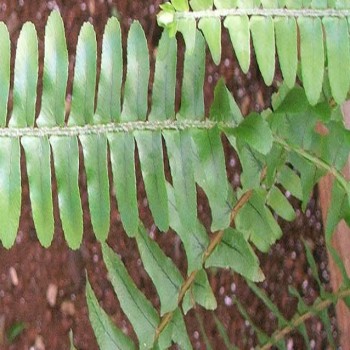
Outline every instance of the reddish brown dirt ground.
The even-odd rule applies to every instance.
[[[122,312],[106,275],[106,270],[102,261],[100,246],[93,235],[88,213],[84,169],[80,171],[81,193],[84,211],[84,242],[78,251],[70,251],[64,240],[57,211],[57,198],[55,204],[56,231],[52,246],[48,249],[42,248],[37,240],[31,215],[26,174],[23,164],[23,196],[21,222],[15,246],[8,251],[0,247],[0,350],[44,349],[53,350],[69,349],[69,330],[73,329],[75,346],[80,350],[94,350],[98,348],[88,318],[84,292],[86,273],[101,304],[117,325],[133,336],[132,329]],[[104,27],[110,15],[117,15],[121,21],[124,42],[132,19],[139,19],[144,29],[151,54],[156,46],[160,33],[155,17],[160,1],[98,0],[62,0],[50,1],[8,0],[0,2],[0,17],[8,26],[12,42],[13,52],[21,27],[26,20],[34,22],[38,32],[40,53],[42,58],[45,23],[52,8],[58,8],[62,15],[66,30],[70,62],[70,79],[73,74],[75,48],[80,28],[84,21],[89,21],[94,25],[100,48]],[[317,297],[318,289],[307,265],[300,237],[308,239],[312,244],[314,256],[318,261],[323,282],[327,285],[329,280],[317,200],[313,198],[305,215],[298,213],[298,218],[292,223],[281,222],[284,232],[283,239],[265,256],[261,255],[262,269],[268,278],[262,285],[288,318],[295,312],[296,300],[288,296],[287,285],[294,285],[310,303]],[[256,323],[270,333],[277,322],[266,309],[255,297],[240,277],[227,271],[221,271],[215,274],[213,270],[210,274],[210,281],[218,299],[218,308],[215,313],[227,328],[230,339],[241,348],[250,349],[255,341],[252,329],[241,317],[232,300],[237,297],[247,308]],[[212,89],[220,74],[224,75],[229,86],[245,114],[250,110],[258,110],[268,105],[271,89],[264,87],[253,63],[249,76],[243,76],[236,64],[228,39],[224,37],[224,48],[223,63],[217,69],[208,58],[205,94],[207,103],[212,99]],[[136,246],[123,232],[114,198],[112,198],[111,228],[108,241],[112,248],[120,254],[135,282],[158,308],[159,304],[152,283],[142,268]],[[177,262],[182,271],[186,270],[182,246],[173,233],[162,234],[154,233],[166,253]],[[198,314],[206,319],[204,328],[213,349],[225,349],[224,344],[215,326],[212,314],[199,310]],[[327,345],[325,333],[318,318],[307,323],[310,332],[311,348],[325,349]],[[195,312],[191,311],[186,318],[188,330],[195,349],[206,349]],[[138,171],[139,204],[141,216],[149,230],[154,230],[148,208],[144,206],[144,195],[143,184]],[[233,150],[225,144],[228,176],[236,185],[240,167],[235,164]],[[199,194],[199,215],[208,224],[210,215],[205,198]],[[18,323],[24,323],[25,329],[11,342],[6,341],[6,335]],[[301,349],[300,335],[292,334],[288,339],[290,348]],[[50,306],[47,296],[48,291],[57,288],[57,297]],[[72,90],[69,84],[68,93]]]

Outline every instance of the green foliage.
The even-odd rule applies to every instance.
[[[0,126],[0,240],[7,249],[14,243],[20,215],[21,193],[20,144],[24,147],[34,222],[40,242],[45,246],[50,246],[54,230],[51,175],[52,156],[57,187],[59,211],[65,238],[70,248],[79,249],[83,234],[83,217],[78,178],[81,146],[86,175],[89,208],[93,229],[102,246],[104,260],[121,307],[135,331],[140,349],[166,349],[173,343],[190,350],[191,346],[183,316],[198,304],[209,310],[216,309],[216,300],[208,280],[207,270],[211,268],[228,268],[253,282],[264,279],[255,251],[267,252],[282,234],[277,216],[290,221],[296,217],[285,192],[300,200],[304,210],[314,186],[326,172],[334,174],[333,198],[326,228],[326,238],[329,243],[334,228],[342,218],[350,223],[350,185],[341,172],[350,152],[350,135],[339,118],[339,107],[335,104],[342,102],[348,93],[349,77],[338,73],[337,69],[342,59],[349,60],[346,24],[339,11],[339,18],[327,17],[327,12],[311,17],[287,14],[289,8],[298,7],[298,2],[281,1],[288,9],[275,9],[276,1],[243,1],[174,0],[162,5],[158,21],[167,27],[162,35],[156,57],[154,80],[149,87],[150,61],[145,35],[138,21],[132,24],[128,35],[126,77],[123,82],[123,57],[120,25],[114,17],[108,21],[103,39],[101,65],[97,68],[97,48],[95,31],[89,23],[82,26],[77,46],[71,110],[65,108],[68,60],[62,19],[56,11],[51,14],[46,29],[42,101],[38,119],[34,119],[38,71],[38,45],[34,27],[29,23],[24,25],[18,42],[14,75],[13,110],[7,127],[5,121],[9,84],[9,43],[7,30],[1,25],[0,58],[4,63],[0,68]],[[219,64],[221,56],[221,23],[218,15],[222,15],[242,70],[247,73],[250,62],[250,35],[262,76],[268,85],[274,78],[276,49],[285,82],[272,99],[272,107],[259,114],[253,113],[244,118],[222,79],[217,83],[212,104],[208,107],[209,115],[205,115],[203,88],[205,76],[205,42],[209,46],[214,62]],[[123,227],[131,240],[135,239],[144,268],[155,286],[160,302],[160,310],[156,309],[136,285],[119,255],[106,244],[110,223],[110,208],[108,166],[111,162],[113,186]],[[158,243],[151,239],[139,218],[136,193],[135,154],[137,149],[142,176],[153,221],[160,232],[172,229],[182,242],[187,260],[187,273],[182,274],[171,259],[165,255]],[[134,343],[115,326],[100,306],[88,282],[86,292],[90,318],[100,348],[135,348]],[[237,153],[242,169],[240,185],[234,190],[227,177],[222,138],[226,138]],[[186,47],[184,58],[179,111],[175,109],[175,98],[177,55],[176,30],[183,34]],[[304,323],[286,321],[273,303],[266,298],[252,282],[247,283],[278,319],[280,328],[295,327],[307,338]],[[197,217],[197,186],[201,187],[207,197],[211,212],[211,235]],[[325,310],[334,300],[349,297],[345,284],[331,299],[321,288],[321,300],[314,305],[325,325],[329,324]],[[256,328],[261,345],[273,341],[281,348],[283,341],[275,335],[269,336]],[[302,87],[295,84],[298,67],[297,41],[300,40],[300,63]],[[299,314],[315,312],[294,293],[300,299]],[[165,176],[164,157],[169,160],[171,181]],[[325,79],[329,79],[329,85],[335,101],[330,104]],[[311,1],[311,11],[324,7],[323,2]],[[320,123],[328,130],[324,135],[319,134],[314,127]],[[249,317],[238,300],[237,304],[244,317]],[[221,323],[217,321],[220,333],[227,343]],[[309,265],[315,269],[308,252]]]
[[[217,1],[197,0],[189,2],[191,9],[175,6],[173,1],[168,2],[161,6],[162,11],[158,14],[158,23],[162,26],[170,28],[173,35],[177,31],[181,32],[185,39],[194,34],[196,20],[198,28],[203,32],[214,62],[219,65],[221,54],[221,30],[220,21],[222,17],[224,27],[228,29],[233,47],[242,71],[247,74],[250,63],[250,37],[251,37],[257,62],[264,81],[268,85],[272,84],[275,73],[275,51],[277,50],[279,64],[284,80],[291,89],[295,84],[299,61],[302,81],[310,104],[315,105],[319,102],[324,80],[329,79],[333,98],[337,103],[341,103],[346,99],[349,89],[349,51],[348,20],[350,5],[347,1],[293,1],[262,0],[240,1],[235,0]],[[340,64],[345,67],[343,71],[338,68]],[[191,21],[191,25],[182,25]],[[298,53],[298,44],[301,48]],[[325,78],[325,69],[328,74]]]

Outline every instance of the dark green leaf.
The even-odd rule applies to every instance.
[[[190,232],[196,230],[197,216],[197,206],[196,191],[193,166],[194,162],[192,150],[190,131],[164,131],[163,133],[166,143],[167,150],[175,195],[176,205],[183,227],[190,231]]]
[[[285,165],[281,170],[278,175],[277,179],[280,184],[294,196],[299,199],[303,199],[303,196],[300,178],[289,166]]]
[[[96,113],[93,120],[97,123],[106,123],[112,121],[119,121],[121,110],[121,87],[123,71],[121,33],[119,21],[115,17],[111,17],[107,23],[104,34],[103,39],[102,49],[101,68],[98,89],[98,93]]]
[[[350,57],[349,36],[349,32],[347,20],[343,18],[324,17],[322,22],[325,30],[326,38],[328,69],[328,75],[333,96],[336,102],[340,105],[346,98],[350,84]]]
[[[76,55],[74,75],[72,100],[70,116],[68,122],[69,125],[80,125],[93,124],[95,90],[96,88],[96,70],[97,50],[96,35],[92,25],[87,22],[81,28],[78,40]]]
[[[230,208],[227,203],[228,191],[228,187],[224,155],[219,130],[216,128],[211,129],[192,131],[192,137],[194,141],[194,145],[196,157],[195,170],[195,178],[197,183],[202,187],[208,198],[212,213],[212,221],[211,230],[214,231],[228,227],[230,219]]]
[[[182,33],[185,43],[186,48],[186,52],[189,56],[190,55],[192,54],[195,48],[197,32],[196,28],[197,28],[196,20],[193,18],[179,18],[177,21],[177,30],[181,33]]]
[[[230,92],[226,87],[223,79],[221,78],[218,82],[215,88],[214,93],[214,99],[212,104],[210,108],[209,116],[211,120],[226,122],[231,122],[240,123],[243,119],[241,112]]]
[[[147,112],[147,102],[149,73],[149,56],[146,38],[143,30],[139,22],[135,21],[131,26],[129,31],[127,49],[127,70],[124,91],[124,98],[121,119],[122,122],[141,120],[145,120]]]
[[[0,89],[0,126],[3,127],[6,125],[7,107],[9,94],[10,80],[10,42],[9,33],[6,26],[3,22],[0,22],[0,58],[1,62],[0,69],[0,82],[1,80]]]
[[[298,61],[297,52],[297,28],[295,18],[291,17],[276,17],[274,22],[275,26],[276,42],[277,50],[279,58],[279,62],[283,76],[285,82],[289,88],[293,87],[295,83],[297,68]]]
[[[57,184],[58,197],[58,201],[60,212],[60,216],[65,237],[70,248],[75,249],[79,248],[82,239],[83,227],[82,216],[83,216],[81,203],[78,183],[79,167],[79,154],[77,137],[71,136],[52,136],[50,139],[50,143],[53,151],[55,172]]]
[[[38,75],[38,41],[36,31],[33,23],[28,22],[24,24],[18,39],[15,63],[13,94],[13,107],[12,116],[9,123],[9,127],[15,127],[19,128],[34,125],[35,112],[36,94]]]
[[[216,298],[210,285],[208,279],[206,271],[202,269],[197,272],[194,282],[192,286],[186,293],[183,302],[182,307],[185,314],[197,304],[197,303],[202,306],[207,310],[215,310],[217,306]]]
[[[140,225],[136,239],[141,258],[146,271],[151,278],[156,288],[161,304],[161,316],[168,312],[174,311],[178,305],[178,296],[183,280],[181,274],[171,259],[166,256],[156,242],[152,241],[148,236],[144,227]]]
[[[230,36],[233,47],[237,58],[239,63],[242,70],[245,74],[248,72],[250,64],[250,41],[249,20],[248,16],[244,15],[240,16],[228,16],[224,21],[224,25],[229,31]]]
[[[96,236],[101,242],[107,239],[110,226],[110,210],[109,187],[107,160],[107,139],[105,135],[97,134],[92,134],[90,135],[81,135],[79,139],[82,145],[84,157],[84,164],[87,177],[87,185],[89,205],[93,229]]]
[[[89,312],[89,319],[95,335],[98,344],[100,349],[107,350],[122,350],[135,349],[135,346],[131,340],[119,329],[114,325],[110,318],[105,311],[101,308],[88,280],[87,279],[86,288],[86,299]]]
[[[301,59],[302,79],[306,94],[310,104],[314,105],[318,102],[322,88],[324,69],[324,56],[323,31],[320,18],[304,17],[298,17],[298,23],[300,34],[300,51]]]
[[[287,199],[282,193],[276,186],[273,186],[270,190],[268,194],[267,201],[267,203],[279,216],[288,221],[290,221],[294,220],[296,216],[294,210],[292,206]]]
[[[253,250],[248,243],[241,232],[231,228],[226,229],[222,240],[206,261],[205,266],[208,267],[213,267],[230,268],[247,278],[253,281],[261,281],[264,279],[264,275],[260,268],[258,259]]]
[[[128,318],[134,329],[139,341],[139,349],[148,349],[153,346],[156,329],[159,323],[159,317],[156,311],[149,301],[139,290],[129,275],[125,267],[117,254],[105,244],[102,245],[103,257],[109,273],[110,279],[119,301],[122,309]]]
[[[26,325],[24,322],[20,321],[12,324],[8,330],[6,336],[7,339],[10,344],[14,342],[16,338],[22,334],[26,327]]]
[[[265,155],[271,150],[273,140],[272,133],[267,122],[258,114],[251,114],[241,122],[237,128],[233,130],[234,135],[241,141],[244,142],[259,152]]]
[[[47,137],[37,137],[25,136],[20,140],[25,152],[26,164],[28,177],[31,203],[33,219],[37,235],[40,242],[44,247],[48,247],[51,244],[54,232],[53,204],[52,199],[51,169],[50,146]]]
[[[196,32],[195,46],[192,53],[188,53],[186,49],[185,55],[183,77],[181,95],[181,106],[176,119],[182,120],[184,119],[189,120],[199,120],[204,118],[204,103],[203,90],[205,63],[205,43],[202,35],[198,30]]]
[[[160,40],[157,52],[155,71],[152,93],[152,106],[150,114],[148,118],[150,120],[160,120],[173,119],[175,115],[175,98],[176,76],[177,50],[177,43],[175,38],[171,38],[168,32],[164,31]]]
[[[45,30],[45,46],[43,81],[43,88],[41,104],[41,110],[36,124],[40,127],[47,126],[63,126],[65,117],[65,106],[66,90],[68,74],[68,55],[64,27],[62,19],[58,11],[53,11],[49,17]]]
[[[4,247],[8,249],[14,244],[18,229],[21,206],[21,181],[20,158],[20,144],[18,138],[10,138],[4,137],[1,139],[0,156],[0,238]]]
[[[273,21],[271,17],[266,17],[252,16],[250,20],[250,28],[256,56],[258,65],[265,83],[267,85],[271,85],[274,77],[275,69],[275,41],[274,26]]]
[[[202,31],[209,48],[214,62],[217,66],[220,62],[221,58],[221,22],[220,18],[216,17],[204,17],[199,20],[198,27]]]
[[[207,247],[209,243],[209,238],[203,226],[198,219],[195,229],[192,231],[188,231],[183,225],[183,223],[180,219],[177,208],[175,198],[174,190],[168,182],[167,184],[167,188],[169,203],[169,215],[170,225],[173,230],[179,235],[184,246],[188,263],[188,275],[193,271],[202,267],[202,256]]]
[[[150,208],[156,225],[163,231],[167,231],[169,227],[168,208],[168,202],[165,181],[165,176],[163,162],[163,155],[161,133],[158,131],[151,131],[146,130],[142,131],[135,131],[134,135],[137,143],[141,166],[141,169]]]
[[[107,134],[110,148],[112,170],[113,172],[113,182],[118,204],[118,208],[124,228],[127,234],[132,237],[136,235],[138,228],[138,210],[136,190],[136,181],[134,157],[134,136],[130,133],[125,132],[121,133]]]
[[[266,200],[265,195],[262,191],[255,190],[252,196],[247,204],[241,208],[236,217],[236,224],[237,230],[243,233],[245,237],[253,242],[259,250],[266,252],[277,239],[281,237],[282,232],[268,208],[266,208],[265,203]]]

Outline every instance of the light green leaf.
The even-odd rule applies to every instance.
[[[286,0],[286,7],[289,9],[299,9],[303,7],[303,0]]]
[[[166,143],[167,150],[175,195],[176,205],[183,227],[190,231],[190,232],[196,230],[197,220],[197,208],[196,189],[195,185],[193,164],[194,162],[191,143],[191,137],[189,131],[164,131],[163,133]]]
[[[35,112],[36,94],[38,75],[38,41],[36,31],[33,23],[28,22],[23,25],[19,38],[18,37],[14,74],[13,99],[13,107],[12,116],[9,122],[9,126],[18,128],[34,125]]]
[[[311,7],[317,9],[326,9],[327,7],[327,0],[312,0],[311,3]]]
[[[323,35],[323,31],[320,18],[303,17],[298,17],[298,23],[300,34],[300,49],[301,61],[302,79],[306,94],[310,104],[314,105],[318,102],[322,88],[324,69],[324,56]]]
[[[260,5],[260,0],[239,0],[237,1],[238,5],[237,4],[238,8],[250,9],[252,8],[259,7]]]
[[[213,4],[213,0],[190,0],[190,5],[193,11],[197,11],[206,10],[212,9]]]
[[[29,191],[31,203],[33,219],[37,235],[40,242],[44,247],[47,247],[51,244],[54,232],[53,204],[52,199],[51,169],[50,146],[47,137],[37,137],[25,136],[20,139],[25,152],[26,163],[29,185]]]
[[[171,259],[167,257],[158,245],[158,244],[150,239],[144,227],[140,224],[136,239],[142,262],[146,271],[153,281],[159,297],[161,305],[161,316],[168,312],[174,311],[178,305],[178,298],[179,292],[184,281],[181,274],[176,266]]]
[[[238,127],[233,130],[233,134],[240,140],[264,155],[268,153],[271,149],[273,141],[273,136],[268,124],[260,115],[254,113],[251,114],[240,123]]]
[[[127,234],[131,237],[136,235],[138,228],[138,220],[139,220],[136,189],[136,180],[134,158],[134,136],[130,133],[125,132],[121,133],[112,133],[107,135],[109,143],[111,158],[111,162],[113,174],[113,182],[118,204],[118,208],[123,226]]]
[[[302,190],[300,178],[289,166],[285,165],[281,170],[278,175],[277,179],[280,184],[294,196],[299,199],[303,198]]]
[[[1,80],[0,89],[0,126],[3,127],[6,125],[7,107],[9,94],[10,82],[10,55],[11,53],[9,33],[6,24],[0,21],[0,58],[1,62],[0,69],[0,82]]]
[[[188,266],[188,275],[193,271],[202,267],[202,256],[207,247],[209,243],[209,238],[205,229],[197,218],[196,228],[192,231],[188,231],[183,225],[183,223],[180,219],[177,208],[175,198],[174,190],[168,182],[167,184],[168,201],[170,226],[179,236],[183,244],[186,254]]]
[[[217,128],[211,129],[191,131],[196,156],[195,169],[195,177],[196,181],[202,188],[206,194],[211,208],[212,216],[212,221],[211,230],[214,231],[228,227],[230,222],[230,215],[231,209],[228,205],[227,201],[228,193],[228,189],[226,169],[223,149],[219,131]]]
[[[104,33],[102,47],[101,68],[98,89],[98,93],[96,113],[94,116],[94,123],[107,123],[111,121],[119,121],[121,110],[121,89],[123,70],[122,48],[120,24],[117,18],[113,17],[108,20]]]
[[[322,22],[323,24],[326,36],[327,57],[328,65],[328,75],[333,96],[336,102],[340,105],[346,98],[350,84],[350,58],[349,35],[347,22],[345,18],[324,17]]]
[[[232,44],[237,58],[241,68],[244,73],[247,74],[250,64],[250,41],[249,18],[245,15],[240,16],[228,16],[224,21],[224,26],[228,29]]]
[[[183,302],[182,307],[185,314],[196,305],[196,303],[202,306],[207,310],[215,310],[217,306],[217,302],[215,296],[211,287],[209,283],[206,271],[202,269],[197,272],[194,282],[192,286],[186,293]]]
[[[121,119],[122,122],[141,120],[145,120],[147,112],[148,80],[149,82],[149,56],[146,38],[143,30],[139,22],[135,21],[131,25],[128,36],[127,49],[127,70],[124,91],[124,98]]]
[[[153,86],[152,91],[152,105],[150,114],[148,118],[149,121],[158,120],[173,119],[175,114],[175,98],[176,76],[177,50],[177,42],[175,38],[171,38],[168,32],[164,31],[159,42],[157,53]]]
[[[144,295],[140,291],[132,280],[118,255],[110,248],[105,243],[102,246],[103,257],[109,273],[110,279],[119,301],[122,309],[128,318],[134,329],[139,341],[139,349],[149,349],[153,346],[156,329],[159,323],[159,317],[155,309]]]
[[[259,250],[266,252],[270,247],[282,234],[281,230],[270,211],[265,205],[266,197],[263,191],[254,190],[253,194],[248,203],[243,206],[239,211],[236,218],[236,226],[238,231],[242,232],[245,236],[245,238],[251,240]]]
[[[209,47],[213,60],[216,65],[219,65],[221,58],[221,22],[220,18],[216,17],[204,17],[199,20],[198,27],[203,33],[205,39]]]
[[[165,176],[163,162],[163,155],[161,133],[158,131],[151,131],[146,130],[142,131],[135,131],[134,135],[137,143],[141,166],[141,169],[146,191],[150,209],[154,219],[155,224],[163,231],[167,231],[169,227],[168,208],[168,202],[165,181]]]
[[[14,244],[18,229],[21,206],[21,181],[20,158],[20,146],[18,138],[10,138],[4,137],[1,139],[0,156],[0,238],[4,247],[8,249]]]
[[[63,126],[65,117],[65,103],[68,72],[68,55],[64,27],[62,19],[58,11],[53,11],[48,19],[45,30],[45,42],[44,46],[45,50],[44,59],[43,84],[43,88],[41,104],[41,110],[37,122],[38,127],[48,126]]]
[[[208,267],[213,267],[230,268],[247,278],[253,281],[261,281],[264,279],[264,275],[259,266],[259,261],[253,250],[244,237],[242,233],[232,228],[226,229],[222,240],[206,261],[205,266]]]
[[[225,85],[223,78],[220,78],[214,90],[214,99],[212,104],[210,108],[209,117],[210,119],[215,121],[230,122],[240,123],[243,119],[241,112],[238,106],[233,98],[231,93]]]
[[[110,318],[104,310],[100,307],[97,299],[88,280],[87,279],[86,288],[86,299],[89,312],[89,319],[95,335],[99,348],[105,350],[121,350],[136,349],[132,341],[119,329],[114,325]]]
[[[174,7],[176,11],[189,11],[189,9],[188,0],[171,0],[172,4]]]
[[[69,115],[68,125],[80,125],[93,124],[95,90],[96,88],[96,70],[97,50],[96,35],[92,25],[87,22],[81,28],[78,40],[76,55],[73,86],[73,90],[70,117]]]
[[[279,58],[279,62],[285,83],[289,88],[293,88],[295,84],[296,75],[298,62],[297,41],[297,29],[296,22],[295,18],[291,17],[276,17],[274,21],[275,29],[277,51]]]
[[[214,0],[214,4],[217,9],[228,9],[235,8],[237,5],[237,0]]]
[[[203,89],[205,70],[205,43],[202,35],[197,29],[196,34],[195,46],[192,53],[185,52],[184,66],[181,96],[181,106],[176,119],[183,120],[200,120],[204,118],[204,104]]]
[[[83,231],[83,227],[82,216],[83,216],[81,203],[78,183],[79,167],[79,151],[77,138],[73,136],[53,136],[49,138],[53,153],[55,172],[57,184],[58,202],[63,231],[68,244],[71,249],[78,249],[81,243]]]
[[[296,216],[294,210],[292,206],[287,199],[282,193],[276,186],[273,186],[270,190],[268,194],[267,201],[267,203],[279,216],[288,221],[290,221],[294,220]]]
[[[274,26],[272,18],[268,17],[252,16],[250,20],[250,28],[252,36],[252,40],[254,45],[257,62],[263,78],[266,85],[271,85],[274,77],[275,69],[275,41]]]
[[[177,25],[177,30],[181,33],[182,33],[185,43],[186,48],[186,52],[189,56],[190,55],[192,54],[195,48],[197,32],[196,28],[197,28],[196,20],[193,18],[179,18],[176,23]]]
[[[82,146],[84,157],[84,165],[87,178],[87,185],[89,206],[91,217],[92,227],[97,238],[101,241],[107,240],[107,238],[110,226],[110,210],[109,187],[107,155],[107,139],[105,135],[99,134],[93,134],[89,135],[81,135],[79,138]]]
[[[275,9],[279,7],[278,5],[279,5],[277,0],[261,0],[261,1],[263,8],[270,8]]]

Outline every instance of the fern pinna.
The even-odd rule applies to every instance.
[[[43,84],[40,115],[35,119],[36,90],[38,79],[38,44],[34,26],[28,23],[23,26],[17,45],[13,89],[13,109],[7,126],[6,121],[10,81],[10,47],[7,29],[1,24],[0,109],[0,238],[4,246],[9,248],[16,238],[21,202],[20,145],[24,150],[29,182],[33,218],[39,240],[45,246],[50,245],[54,230],[51,175],[52,157],[57,185],[59,209],[63,230],[69,246],[76,250],[81,243],[83,231],[82,209],[78,184],[79,162],[79,143],[83,152],[91,220],[95,234],[102,243],[104,259],[122,308],[133,326],[141,348],[168,348],[173,341],[185,349],[191,348],[183,316],[197,303],[208,309],[216,308],[216,301],[208,281],[206,268],[230,268],[252,281],[260,281],[264,278],[253,246],[264,252],[283,234],[276,220],[277,215],[287,220],[294,220],[294,209],[283,194],[283,188],[302,201],[304,209],[314,185],[324,173],[331,172],[337,180],[334,187],[334,208],[329,215],[328,235],[342,218],[349,220],[350,184],[342,175],[341,170],[349,154],[350,134],[342,125],[340,107],[328,103],[333,93],[336,102],[343,100],[348,90],[331,73],[339,57],[331,51],[327,68],[331,89],[322,89],[324,64],[322,59],[321,91],[317,79],[308,86],[314,68],[310,66],[310,58],[304,58],[303,47],[313,45],[313,34],[318,33],[322,19],[301,18],[298,23],[301,34],[301,59],[303,88],[294,85],[297,64],[294,56],[289,76],[273,99],[273,108],[244,118],[223,81],[218,82],[208,116],[205,115],[203,92],[206,40],[214,56],[214,61],[219,62],[217,17],[213,16],[214,37],[210,37],[205,19],[198,24],[204,35],[196,29],[194,19],[182,21],[176,11],[188,10],[187,0],[164,4],[160,19],[171,17],[160,40],[157,52],[150,107],[147,102],[150,71],[149,54],[144,33],[138,21],[132,24],[128,35],[126,77],[123,82],[123,61],[120,26],[116,18],[111,18],[107,23],[103,40],[100,72],[96,97],[97,47],[94,29],[88,22],[82,27],[78,41],[70,113],[65,114],[68,61],[63,22],[58,12],[52,12],[46,27]],[[122,223],[127,234],[136,241],[144,267],[155,285],[161,304],[160,313],[155,309],[135,285],[121,260],[104,242],[108,236],[110,212],[108,166],[109,160],[112,167],[114,189]],[[174,230],[182,240],[188,263],[187,276],[183,276],[174,264],[148,235],[138,215],[135,173],[135,144],[138,151],[148,202],[154,222],[160,231]],[[297,27],[293,16],[272,23],[271,17],[258,18],[248,11],[241,19],[245,45],[249,41],[248,18],[259,65],[266,82],[270,83],[274,72],[270,60],[274,61],[274,24],[281,23],[281,36],[286,35],[286,26]],[[134,343],[114,326],[99,305],[88,283],[87,288],[88,306],[98,342],[102,349],[134,349]],[[221,138],[224,134],[236,151],[242,166],[241,186],[235,192],[228,180]],[[186,49],[184,60],[180,109],[175,111],[177,43],[174,37],[174,27],[185,35]],[[211,236],[197,217],[196,184],[204,190],[212,211]],[[193,10],[210,9],[213,1],[191,1]],[[164,169],[163,140],[171,172],[171,183],[166,179]],[[258,45],[260,32],[269,33],[266,38],[270,44],[265,47]],[[319,121],[328,129],[327,135],[320,135],[314,129]],[[249,65],[247,53],[241,48],[243,57],[239,58],[244,71]],[[324,38],[318,38],[313,52],[320,53]],[[215,6],[237,5],[235,1],[216,1]],[[322,21],[327,33],[327,19],[332,20],[326,11]],[[341,85],[339,94],[335,92],[334,83]],[[339,9],[341,33],[344,19]]]

